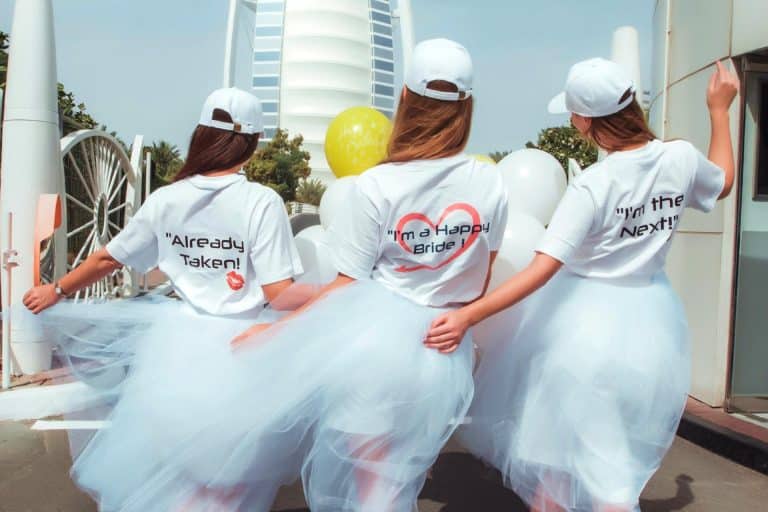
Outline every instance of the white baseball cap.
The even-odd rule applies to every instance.
[[[247,92],[233,87],[218,89],[211,93],[206,100],[201,113],[199,124],[205,126],[246,134],[254,134],[263,132],[263,119],[261,102],[257,97]],[[215,109],[220,109],[228,113],[234,122],[225,122],[212,119]]]
[[[447,39],[432,39],[418,43],[414,49],[405,80],[406,87],[411,91],[419,95],[443,101],[458,101],[470,97],[472,92],[473,68],[471,57],[465,47],[458,43]],[[430,82],[439,80],[453,84],[458,88],[458,92],[450,92],[431,89],[427,86]]]
[[[618,64],[602,58],[593,58],[573,65],[569,71],[565,86],[565,90],[553,98],[548,105],[548,111],[553,114],[573,113],[586,117],[602,117],[617,113],[632,103],[634,99],[635,85]],[[624,96],[629,89],[633,93],[624,98]]]

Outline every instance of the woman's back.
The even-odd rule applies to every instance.
[[[581,275],[604,278],[617,278],[630,276],[645,277],[652,276],[663,269],[671,238],[678,226],[686,207],[707,211],[711,210],[723,185],[723,171],[710,162],[689,143],[684,141],[662,142],[655,140],[637,149],[615,152],[588,169],[571,184],[538,249],[548,254],[555,252],[571,271]]]
[[[359,178],[350,214],[333,225],[331,236],[339,271],[359,279],[371,278],[420,304],[434,306],[469,302],[482,294],[488,270],[489,254],[500,247],[506,222],[507,197],[499,172],[494,166],[482,163],[464,154],[451,157],[380,165],[367,172]],[[348,220],[351,216],[357,217],[353,223]]]
[[[291,240],[292,236],[282,200],[273,190],[255,183],[249,183],[241,173],[213,177],[195,175],[162,188],[153,193],[124,230],[108,246],[108,250],[120,261],[144,271],[157,266],[170,278],[177,292],[195,308],[211,314],[236,314],[258,309],[266,302],[261,286],[289,278],[301,271],[301,265]]]

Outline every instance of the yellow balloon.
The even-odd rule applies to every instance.
[[[477,160],[481,162],[493,164],[495,165],[496,161],[491,158],[490,156],[481,154],[477,154],[475,155],[470,155],[473,157]]]
[[[325,155],[331,169],[337,178],[348,176],[358,175],[381,162],[387,154],[387,148],[392,129],[392,124],[388,118],[379,111],[369,107],[354,107],[340,113],[330,124],[326,133],[325,146]]]

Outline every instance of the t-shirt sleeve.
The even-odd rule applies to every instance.
[[[283,202],[279,195],[272,193],[264,209],[260,211],[255,211],[250,234],[250,251],[249,255],[257,280],[261,286],[291,278],[303,272],[299,255],[295,245],[289,219]]]
[[[157,235],[154,230],[155,206],[154,198],[150,196],[129,221],[125,228],[116,235],[106,246],[106,250],[115,260],[140,272],[147,272],[158,265],[159,256]]]
[[[695,168],[692,178],[686,203],[690,207],[705,212],[709,212],[714,208],[719,197],[723,190],[725,182],[725,172],[719,167],[708,159],[699,151],[691,146],[691,150],[695,153]]]
[[[491,233],[489,239],[489,247],[491,251],[499,251],[504,239],[504,232],[505,232],[508,220],[508,193],[502,182],[501,186],[502,193],[497,205],[490,229]]]
[[[580,185],[573,184],[568,187],[563,198],[559,204],[548,226],[545,234],[536,248],[537,252],[546,254],[566,264],[573,253],[583,242],[590,231],[595,219],[596,209],[592,196],[588,190]]]
[[[329,239],[334,264],[338,272],[358,280],[370,279],[372,272],[377,260],[380,246],[380,212],[370,194],[365,192],[358,182],[349,195],[349,215],[337,215],[329,230]]]

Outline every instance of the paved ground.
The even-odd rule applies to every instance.
[[[643,495],[641,507],[644,512],[743,512],[764,510],[768,501],[768,477],[727,461],[682,439],[677,440],[662,467],[652,480]],[[0,422],[0,512],[95,512],[94,504],[72,484],[67,474],[70,461],[66,435],[58,431],[32,432],[25,423]],[[522,512],[526,510],[513,493],[502,487],[490,471],[454,444],[450,444],[440,457],[422,493],[419,505],[421,512]],[[281,491],[274,509],[280,512],[307,512],[299,485]]]

